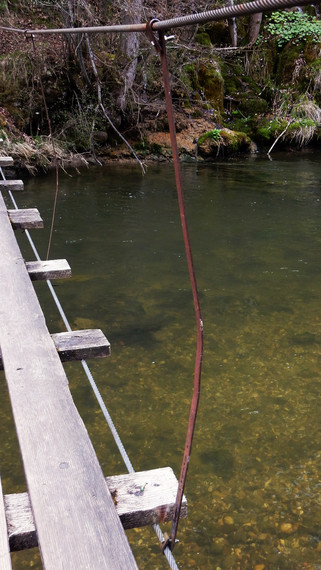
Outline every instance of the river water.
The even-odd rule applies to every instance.
[[[320,154],[310,153],[255,158],[210,164],[192,163],[182,165],[188,219],[203,316],[205,346],[200,406],[187,485],[188,517],[180,522],[175,557],[180,568],[211,569],[316,569],[321,567],[321,422],[320,418],[321,286],[321,177]],[[55,289],[73,328],[101,328],[112,344],[112,357],[90,362],[91,370],[136,471],[170,465],[179,474],[192,390],[196,336],[194,314],[183,245],[172,165],[150,166],[144,177],[136,165],[93,168],[61,177],[51,258],[67,258],[72,268],[73,278],[55,283]],[[90,434],[105,475],[127,472],[79,363],[66,364],[73,396]],[[25,487],[4,379],[2,374],[0,423],[3,439],[0,456],[4,492],[22,492]],[[47,227],[32,234],[41,256],[45,257],[56,181],[52,174],[26,181],[25,192],[15,196],[20,207],[38,207]],[[151,528],[127,532],[140,569],[164,569],[168,567]],[[35,284],[51,333],[64,330],[45,283]],[[37,550],[14,554],[14,569],[42,568]],[[34,259],[23,233],[18,235],[25,258]]]

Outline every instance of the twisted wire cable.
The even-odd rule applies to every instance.
[[[203,12],[190,14],[185,16],[181,16],[165,20],[154,20],[152,26],[152,30],[166,30],[173,28],[189,25],[203,24],[212,21],[270,11],[289,8],[296,6],[312,5],[311,0],[255,0],[245,3],[237,4]],[[40,34],[79,34],[80,32],[91,33],[143,32],[147,32],[148,24],[144,23],[136,24],[119,24],[113,25],[70,28],[30,29],[25,30],[0,26],[0,29],[16,33],[23,33],[27,38]]]

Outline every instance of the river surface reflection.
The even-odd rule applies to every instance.
[[[188,518],[180,522],[175,557],[180,568],[210,569],[317,569],[321,558],[321,423],[320,419],[321,283],[321,177],[320,154],[276,155],[272,161],[262,158],[206,164],[182,164],[190,234],[203,314],[205,344],[201,400],[186,491],[189,507]],[[73,279],[57,282],[54,286],[73,328],[102,328],[112,345],[112,357],[88,363],[136,471],[170,465],[179,474],[192,390],[196,337],[194,316],[171,165],[150,166],[144,178],[136,166],[93,168],[71,176],[62,173],[51,258],[66,258],[72,267]],[[79,363],[66,365],[72,393],[92,439],[105,475],[119,474],[126,471]],[[0,455],[2,480],[5,493],[25,490],[4,381],[1,375],[1,429],[4,441]],[[45,258],[55,187],[54,174],[26,181],[25,192],[15,196],[20,207],[38,207],[44,219],[46,228],[31,233],[41,256]],[[140,569],[164,569],[168,567],[151,529],[129,531],[128,535]],[[51,333],[64,330],[44,283],[35,284]],[[14,569],[42,568],[36,550],[13,555]],[[22,234],[19,239],[25,258],[34,259]]]

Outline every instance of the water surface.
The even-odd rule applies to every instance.
[[[320,155],[309,154],[233,161],[224,163],[182,165],[187,210],[205,329],[205,347],[200,407],[186,491],[189,507],[188,518],[180,523],[175,556],[179,567],[201,569],[317,569],[321,556],[321,427],[320,423],[321,275],[321,220]],[[195,344],[195,322],[179,218],[172,166],[168,165],[150,166],[144,178],[136,166],[93,168],[71,176],[61,175],[57,214],[51,258],[67,258],[73,270],[73,279],[57,282],[54,286],[73,328],[102,328],[113,347],[110,359],[89,362],[94,376],[136,471],[170,465],[178,476],[184,444],[193,380]],[[74,398],[92,439],[105,476],[127,472],[78,362],[66,366]],[[4,442],[0,452],[1,474],[5,493],[26,490],[2,374],[0,423]],[[54,174],[26,181],[25,192],[15,196],[20,207],[39,207],[47,228],[31,232],[41,256],[45,258],[55,186]],[[168,567],[151,529],[129,531],[128,535],[140,569],[164,569]],[[35,284],[52,333],[64,329],[44,283]],[[13,555],[14,569],[42,568],[37,550]],[[19,238],[25,259],[34,259],[22,233]]]

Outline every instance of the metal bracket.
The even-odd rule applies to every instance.
[[[146,33],[149,39],[154,46],[157,52],[160,53],[161,51],[161,47],[159,42],[156,36],[155,35],[153,28],[153,24],[160,21],[156,18],[152,18],[146,25]]]
[[[167,533],[164,533],[164,540],[161,544],[160,547],[162,551],[163,555],[166,548],[169,547],[171,551],[171,544],[170,546],[171,541],[170,538]]]

